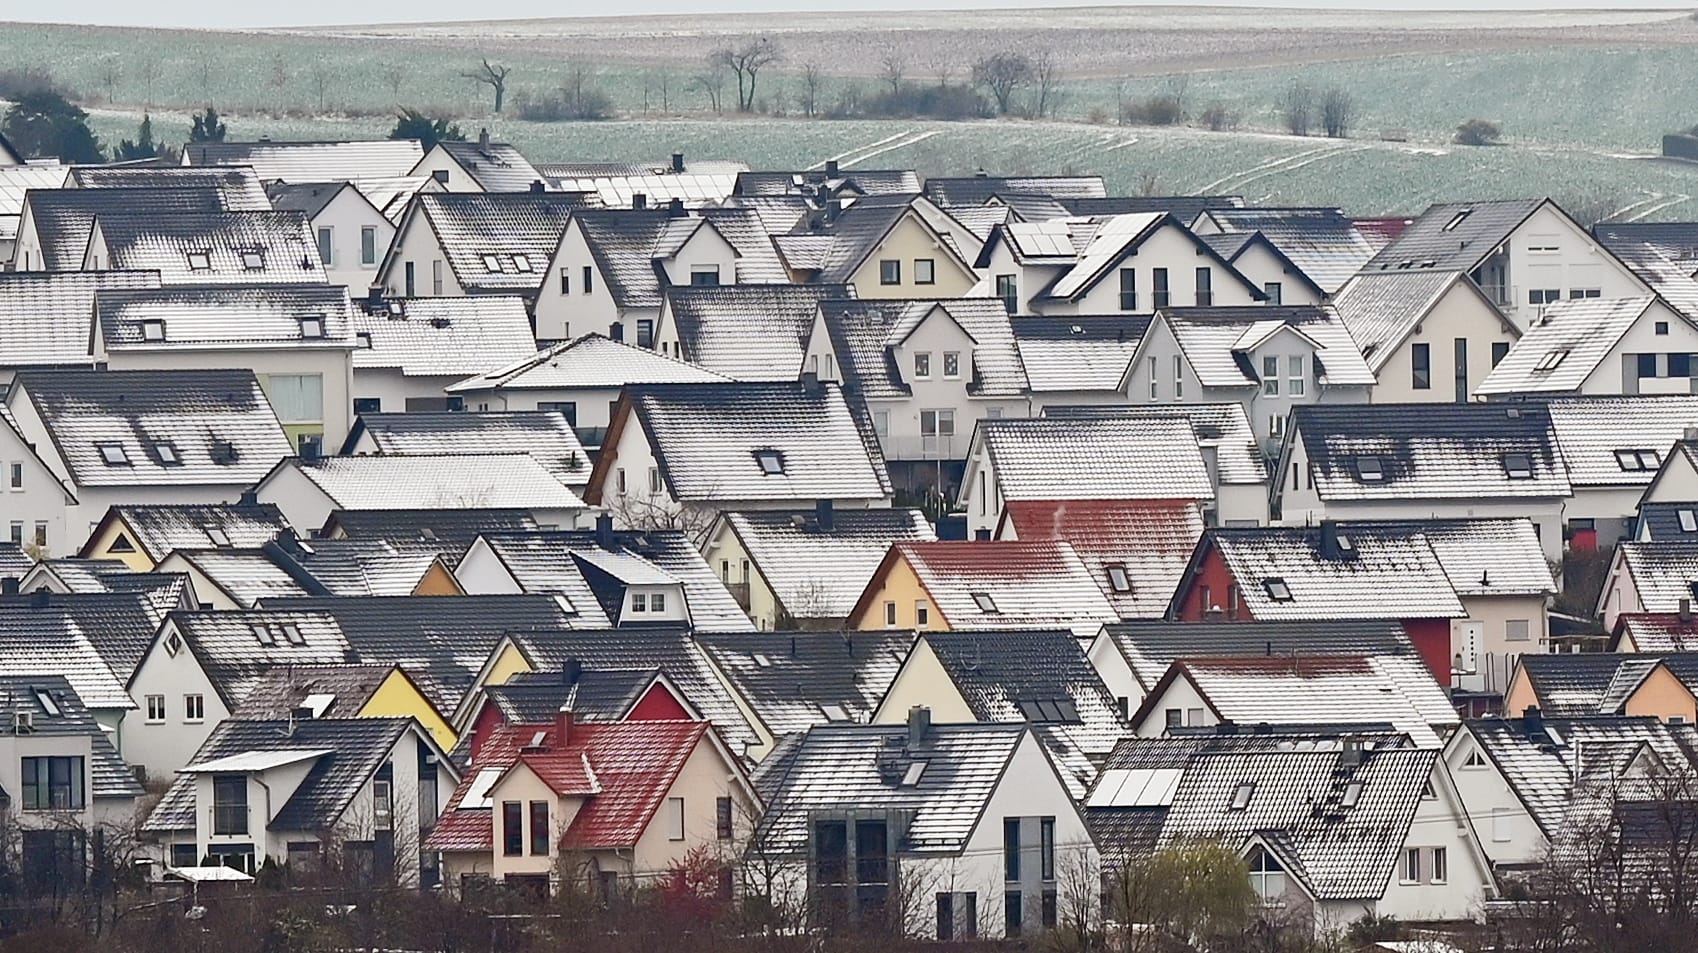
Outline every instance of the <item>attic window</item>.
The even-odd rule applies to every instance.
[[[754,455],[764,475],[782,475],[785,471],[783,452],[776,450],[768,449],[754,450]]]
[[[1124,565],[1118,564],[1110,564],[1104,567],[1111,590],[1117,593],[1129,593],[1132,589],[1131,582]]]
[[[1358,804],[1363,790],[1363,783],[1359,781],[1352,781],[1347,784],[1341,800],[1341,807],[1348,809],[1353,808]]]
[[[165,325],[163,319],[144,319],[142,323],[142,335],[145,342],[157,343],[165,341]]]
[[[1384,480],[1384,472],[1382,462],[1378,457],[1369,456],[1357,457],[1355,463],[1358,478],[1363,482],[1379,482]]]
[[[1229,805],[1229,810],[1238,811],[1246,810],[1255,789],[1255,782],[1243,782],[1236,787]]]
[[[528,256],[523,254],[517,254],[512,257],[514,265],[516,271],[523,273],[531,273],[534,269]]]
[[[1262,580],[1263,587],[1270,599],[1277,602],[1286,602],[1293,601],[1293,597],[1285,580],[1279,577],[1270,577]]]
[[[120,443],[105,442],[95,444],[104,463],[109,466],[132,466],[131,462],[128,456],[126,448]]]
[[[274,646],[276,643],[276,634],[270,626],[266,624],[260,623],[251,626],[251,630],[257,641],[264,646]]]
[[[61,715],[61,710],[58,704],[46,690],[36,689],[34,694],[43,711],[50,717],[57,717]]]
[[[258,250],[249,250],[241,253],[241,258],[244,270],[253,271],[262,270],[265,266],[265,261],[263,252]]]
[[[760,668],[767,668],[771,666],[771,661],[766,655],[759,653],[752,654],[752,659],[756,666]]]
[[[108,553],[132,553],[136,552],[134,545],[127,535],[119,533],[115,538],[108,548]]]
[[[208,526],[205,530],[207,536],[216,547],[223,548],[227,548],[231,546],[231,541],[227,533],[223,528],[215,526]]]
[[[1569,355],[1569,349],[1560,349],[1545,353],[1533,368],[1533,372],[1551,372]]]
[[[298,626],[293,623],[282,626],[286,641],[291,645],[304,646],[306,641]]]
[[[1506,475],[1511,479],[1531,479],[1533,474],[1530,454],[1517,452],[1503,454],[1503,464]]]
[[[1442,230],[1446,232],[1452,231],[1459,227],[1472,213],[1473,209],[1465,209],[1455,214],[1447,223]]]
[[[900,787],[909,788],[916,787],[930,762],[924,761],[914,761],[909,764],[900,782]]]
[[[355,334],[357,348],[364,349],[369,349],[373,346],[371,333],[366,331],[360,331]]]
[[[300,335],[302,339],[311,340],[323,339],[325,335],[324,317],[319,314],[300,317]]]
[[[850,721],[847,711],[841,705],[835,704],[819,705],[822,714],[828,722],[837,723]]]
[[[1046,724],[1080,723],[1081,719],[1071,699],[1051,699],[1034,700],[1019,700],[1016,704],[1022,715],[1028,722]]]
[[[1625,471],[1633,472],[1656,471],[1660,466],[1660,454],[1654,450],[1629,450],[1617,449],[1614,454],[1620,468]]]
[[[210,261],[210,253],[206,251],[194,251],[186,254],[188,267],[194,271],[203,271],[210,270],[211,266]]]
[[[152,444],[153,455],[162,466],[181,466],[183,461],[176,447],[168,441],[160,441]]]
[[[996,613],[999,611],[992,597],[987,592],[972,592],[970,595],[979,610],[986,613]]]
[[[1486,767],[1486,762],[1483,756],[1479,750],[1471,750],[1464,760],[1462,767],[1467,768],[1482,768]]]
[[[1682,532],[1698,532],[1698,511],[1690,509],[1683,509],[1678,511],[1679,524],[1681,528]]]
[[[487,272],[494,273],[500,273],[502,270],[499,256],[492,254],[485,254],[480,257],[484,267]]]
[[[179,654],[183,646],[182,640],[180,635],[177,631],[173,630],[163,643],[165,650],[169,657],[174,657]]]

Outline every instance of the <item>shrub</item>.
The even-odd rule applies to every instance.
[[[1475,118],[1467,120],[1458,126],[1454,140],[1455,144],[1474,146],[1496,145],[1503,134],[1498,123],[1483,119]]]
[[[610,118],[613,111],[612,99],[605,93],[595,89],[586,89],[575,93],[536,97],[526,97],[518,103],[516,112],[520,119],[539,122],[583,121],[602,120]]]
[[[1199,116],[1199,120],[1206,129],[1217,132],[1223,131],[1236,130],[1242,121],[1239,113],[1217,103],[1210,106]]]
[[[898,118],[910,117],[955,120],[984,118],[991,115],[990,102],[973,88],[963,85],[926,85],[903,86],[899,91],[883,91],[864,103],[865,115]]]
[[[61,86],[51,74],[41,67],[25,66],[0,69],[0,99],[16,102],[27,94],[44,92],[58,95],[68,99],[76,98],[70,91]]]
[[[1132,125],[1159,126],[1173,125],[1185,119],[1180,99],[1172,93],[1161,93],[1139,100],[1127,103],[1123,110],[1122,122]]]

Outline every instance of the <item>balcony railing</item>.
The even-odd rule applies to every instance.
[[[730,592],[737,603],[745,612],[749,611],[750,603],[750,587],[748,582],[726,583],[726,587]]]
[[[213,835],[245,835],[249,833],[249,807],[245,804],[229,804],[219,805],[215,804],[211,809],[212,831]]]

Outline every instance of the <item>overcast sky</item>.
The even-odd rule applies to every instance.
[[[43,22],[70,21],[99,24],[177,27],[288,26],[348,23],[412,22],[435,20],[498,19],[583,15],[781,11],[818,8],[802,0],[625,0],[613,7],[576,0],[489,0],[470,5],[456,0],[299,0],[284,4],[254,4],[215,0],[84,0],[68,7],[38,3],[0,4],[0,20],[12,18]],[[983,0],[836,0],[832,8],[847,11],[901,8],[948,9],[1102,5],[1158,5],[1152,0],[1010,0],[1001,3]],[[1464,0],[1178,0],[1186,5],[1409,10],[1469,9],[1477,4]],[[1672,0],[1490,0],[1477,6],[1495,9],[1606,9],[1692,8]]]

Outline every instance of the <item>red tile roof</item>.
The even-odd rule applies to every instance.
[[[1004,510],[1017,538],[1024,541],[1058,540],[1070,542],[1122,619],[1162,618],[1183,575],[1205,525],[1201,512],[1194,502],[1179,500],[1076,500],[1068,501],[1008,501]],[[1131,591],[1116,592],[1106,572],[1109,565],[1124,566]]]

